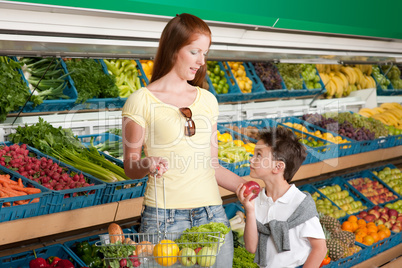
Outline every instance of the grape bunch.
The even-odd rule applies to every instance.
[[[401,73],[400,69],[396,66],[392,66],[392,67],[386,65],[382,65],[384,66],[381,66],[382,71],[387,74],[387,76],[389,79],[395,90],[396,89],[402,89],[402,79],[400,78],[401,74]]]
[[[339,121],[331,117],[326,114],[324,116],[317,113],[312,114],[303,114],[302,119],[310,123],[318,126],[327,130],[331,132],[337,133],[342,136],[358,141],[367,140],[372,140],[376,138],[376,133],[368,128],[364,126],[361,127],[357,127],[352,123],[346,120]],[[353,116],[350,112],[349,114]]]
[[[298,64],[278,63],[277,66],[286,86],[288,90],[295,89],[302,89],[303,87],[303,80],[301,76],[302,69],[302,65]]]
[[[372,66],[372,71],[373,75],[377,82],[383,90],[387,89],[389,84],[392,82],[384,76],[381,72],[379,67],[375,65]]]
[[[254,62],[253,65],[255,69],[257,75],[258,75],[266,90],[269,90],[282,89],[282,84],[281,86],[282,79],[279,74],[276,68],[272,63],[268,62]]]

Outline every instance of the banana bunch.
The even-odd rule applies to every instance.
[[[381,107],[376,107],[371,109],[369,108],[363,108],[359,110],[359,114],[366,117],[370,117],[374,119],[378,120],[387,125],[392,126],[399,129],[402,129],[402,106],[398,103],[395,102],[391,103],[384,103],[379,106]]]
[[[343,96],[348,96],[352,91],[369,88],[376,88],[375,80],[371,77],[372,67],[371,65],[357,65],[353,66],[331,65],[315,64],[318,70],[322,80],[327,90],[326,97],[330,98],[334,97],[339,98]]]

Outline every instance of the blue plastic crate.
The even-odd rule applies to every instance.
[[[236,214],[237,211],[241,211],[241,212],[245,213],[245,211],[242,205],[239,201],[231,203],[230,203],[223,205],[227,218],[229,219],[233,218]]]
[[[34,194],[15,197],[0,198],[0,222],[4,222],[13,220],[26,218],[38,216],[46,214],[46,210],[48,201],[52,198],[50,190],[44,187],[40,186],[34,186],[42,191],[40,193]],[[25,187],[31,187],[31,183],[25,178],[20,176],[16,176],[7,171],[1,170],[0,173],[2,175],[8,174],[12,180],[16,181],[21,177],[22,182]],[[29,202],[25,204],[17,204],[17,202],[25,200]]]
[[[327,265],[326,265],[322,267],[329,268],[333,268],[337,267],[342,268],[346,268],[351,267],[358,264],[367,259],[372,257],[372,255],[368,257],[368,251],[367,246],[364,245],[357,242],[355,242],[355,245],[360,246],[362,249],[358,252],[350,256],[342,258],[337,261],[332,261]]]
[[[71,110],[97,109],[115,109],[122,108],[124,104],[126,99],[123,99],[119,97],[115,97],[117,98],[93,98],[89,99],[82,103],[77,103],[75,102],[73,108],[72,106]],[[97,59],[93,60],[97,62],[102,66],[102,71],[103,69],[104,73],[110,75],[107,70],[107,68],[104,63],[102,59]],[[63,60],[62,63],[66,70],[67,70],[67,66],[65,62]],[[74,87],[75,88],[74,82],[75,81],[71,80]],[[77,98],[78,97],[78,93],[76,90],[77,94]]]
[[[150,81],[149,80],[145,74],[144,69],[143,71],[142,63],[138,60],[136,60],[137,64],[138,76],[140,79],[141,85],[144,87],[148,85]]]
[[[64,242],[63,246],[65,247],[71,256],[75,256],[73,257],[82,261],[81,262],[85,263],[84,262],[77,253],[77,252],[76,248],[78,244],[84,242],[88,242],[91,246],[95,244],[96,242],[100,241],[100,238],[98,234],[94,235],[78,239],[71,240],[66,242]],[[122,230],[124,234],[129,234],[136,233],[132,230],[134,229],[128,229],[126,228]],[[105,233],[101,233],[103,234],[107,234],[107,232]],[[86,266],[87,264],[83,265]]]
[[[104,182],[106,186],[102,199],[102,204],[120,201],[128,199],[140,197],[144,195],[146,186],[148,180],[148,176],[141,179],[136,179],[123,181],[113,182]],[[78,136],[78,139],[82,141],[84,145],[89,145],[91,138],[94,138],[94,145],[104,142],[108,140],[113,141],[118,141],[122,140],[122,137],[113,134],[107,133],[100,133],[102,134],[86,135]],[[113,157],[102,152],[98,152],[103,156],[112,163],[124,168],[123,162],[120,160]]]
[[[218,94],[213,86],[212,82],[207,74],[206,75],[206,80],[209,86],[209,91],[216,96],[217,99],[219,103],[228,102],[238,102],[242,100],[242,96],[243,94],[240,90],[234,77],[230,69],[226,70],[223,65],[222,62],[218,62],[218,64],[221,70],[224,71],[225,75],[224,75],[229,85],[229,88],[228,93],[224,94]]]
[[[289,97],[288,90],[287,90],[281,75],[280,76],[279,72],[274,64],[274,67],[277,71],[282,80],[281,83],[281,89],[267,90],[262,82],[261,83],[262,86],[264,90],[261,94],[258,94],[258,98],[261,99],[280,98],[284,98]],[[248,70],[250,70],[261,80],[260,78],[256,73],[254,65],[250,62],[245,62],[244,65],[247,66]]]
[[[304,80],[303,81],[303,87],[302,89],[292,90],[288,90],[289,97],[298,97],[313,96],[321,92],[321,94],[325,93],[326,91],[325,86],[319,74],[317,69],[315,70],[318,72],[316,72],[320,79],[318,83],[321,85],[321,88],[309,89],[308,90]],[[301,73],[300,76],[301,77],[302,77]]]
[[[35,250],[37,256],[46,259],[52,256],[56,256],[62,259],[68,259],[72,262],[75,267],[86,267],[85,263],[74,255],[72,255],[68,249],[64,246],[60,244],[56,244],[36,249]],[[33,250],[15,254],[8,256],[0,257],[0,268],[29,268],[29,262],[35,258]]]
[[[243,93],[240,89],[240,88],[236,79],[235,78],[235,83],[237,87],[238,87],[240,92],[240,96],[238,98],[239,101],[245,101],[250,100],[259,99],[263,97],[266,90],[265,89],[260,79],[255,72],[255,68],[250,68],[250,65],[246,64],[246,62],[241,63],[243,64],[246,75],[252,82],[252,88],[250,93]],[[224,68],[225,71],[229,73],[230,72],[233,76],[234,77],[233,73],[228,63],[229,62],[224,61],[222,64]]]
[[[353,179],[358,178],[368,178],[373,181],[376,181],[395,195],[395,199],[394,199],[390,201],[386,201],[379,203],[374,203],[376,202],[370,200],[367,196],[362,193],[355,188],[356,190],[359,194],[361,198],[364,198],[374,206],[375,205],[384,205],[388,203],[393,202],[402,197],[378,177],[368,170],[364,170],[364,171],[357,172],[343,175],[341,177],[347,180],[348,183],[353,187],[355,187],[349,182]]]
[[[284,124],[286,123],[299,124],[306,128],[308,132],[314,132],[319,131],[323,134],[326,133],[330,133],[334,137],[340,136],[342,139],[346,139],[349,143],[336,144],[317,137],[314,135],[308,135],[316,139],[321,140],[325,142],[329,142],[331,145],[329,149],[332,149],[332,156],[328,154],[327,156],[333,158],[345,156],[354,154],[359,152],[359,144],[355,143],[355,141],[347,137],[343,137],[339,134],[330,132],[322,128],[300,119],[295,117],[283,117],[275,119],[278,122]],[[299,133],[304,133],[298,130]]]
[[[373,244],[369,246],[356,242],[356,244],[362,247],[364,246],[366,247],[365,252],[365,258],[363,261],[368,259],[391,248],[397,246],[401,241],[401,237],[402,233],[395,233],[391,232],[391,236],[388,237]],[[358,261],[361,262],[362,260]]]
[[[347,152],[346,151],[346,155],[355,154],[371,151],[375,150],[380,149],[380,144],[386,141],[385,140],[384,138],[379,139],[369,140],[357,141],[334,132],[330,131],[329,131],[318,126],[310,123],[308,121],[302,120],[302,117],[297,117],[299,120],[310,124],[315,126],[318,130],[330,133],[334,136],[340,136],[345,139],[352,141],[351,144],[351,151]],[[346,156],[344,155],[339,155],[342,156]]]
[[[331,200],[325,196],[316,188],[312,185],[310,184],[306,184],[299,187],[298,187],[300,191],[305,191],[311,194],[311,195],[316,192],[320,196],[316,199],[318,200],[322,199],[323,200],[328,199],[334,207],[335,206],[338,210],[343,211],[340,207]],[[338,217],[337,219],[341,221],[342,219],[346,219],[350,216],[349,214],[345,212],[345,216],[341,217],[343,216]]]
[[[28,102],[22,111],[25,113],[49,112],[54,112],[61,111],[70,110],[74,107],[77,97],[77,93],[70,75],[68,75],[64,78],[67,84],[67,85],[63,92],[63,93],[69,97],[69,99],[45,100],[39,105],[34,107],[32,102]],[[60,62],[60,69],[61,67],[66,75],[68,72],[62,59],[57,57],[56,60]],[[21,70],[21,73],[23,76],[29,88],[29,84]],[[17,58],[14,57],[14,60],[18,61]]]
[[[402,95],[402,89],[395,89],[392,83],[389,84],[386,89],[382,89],[379,83],[373,74],[371,74],[376,83],[376,91],[378,96],[391,96]],[[384,75],[384,72],[383,72],[381,67],[379,65],[380,73]],[[386,75],[385,77],[388,79],[389,79]]]
[[[340,177],[336,177],[325,180],[313,183],[312,185],[320,191],[324,196],[332,201],[336,202],[330,198],[330,194],[329,196],[323,193],[321,189],[323,187],[338,185],[340,186],[341,190],[346,190],[349,192],[349,196],[353,198],[353,202],[361,202],[362,206],[361,205],[360,210],[351,214],[356,214],[359,212],[372,206],[371,202],[370,201],[369,203],[367,199],[361,197],[359,193],[344,179]],[[342,206],[344,205],[338,205],[341,209],[345,210]]]
[[[57,190],[49,190],[53,196],[47,203],[46,210],[43,214],[72,210],[101,204],[101,201],[106,185],[101,181],[89,174],[85,173],[54,158],[44,154],[33,147],[26,146],[30,153],[35,155],[34,157],[39,159],[43,157],[50,159],[61,167],[66,169],[68,174],[72,172],[79,174],[83,174],[89,184],[95,184],[92,186],[83,187],[56,191]],[[0,170],[6,171],[15,176],[24,178],[30,182],[33,186],[38,187],[41,185],[19,174],[19,173],[2,166],[0,166]],[[14,144],[10,142],[0,143],[0,144],[9,146]]]

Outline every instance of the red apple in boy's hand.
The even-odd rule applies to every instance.
[[[244,197],[246,197],[250,195],[251,193],[252,197],[251,196],[250,201],[257,197],[260,191],[260,187],[258,183],[254,181],[249,181],[243,184],[246,188],[244,191]]]

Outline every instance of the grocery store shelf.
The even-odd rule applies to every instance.
[[[402,267],[402,244],[400,244],[387,250],[375,256],[372,256],[368,259],[354,266],[351,267],[354,268],[363,268],[372,267],[393,268]]]
[[[79,209],[46,215],[0,223],[0,246],[32,239],[90,227],[108,223],[129,220],[140,216],[142,207],[143,197],[137,198]],[[302,166],[295,176],[294,181],[298,181],[323,174],[341,170],[356,166],[373,163],[402,156],[402,146],[378,150],[365,153],[347,156],[328,161],[321,162]],[[220,194],[224,200],[234,197],[234,193],[220,187]],[[255,180],[246,175],[245,180]],[[255,181],[261,184],[260,180]]]

